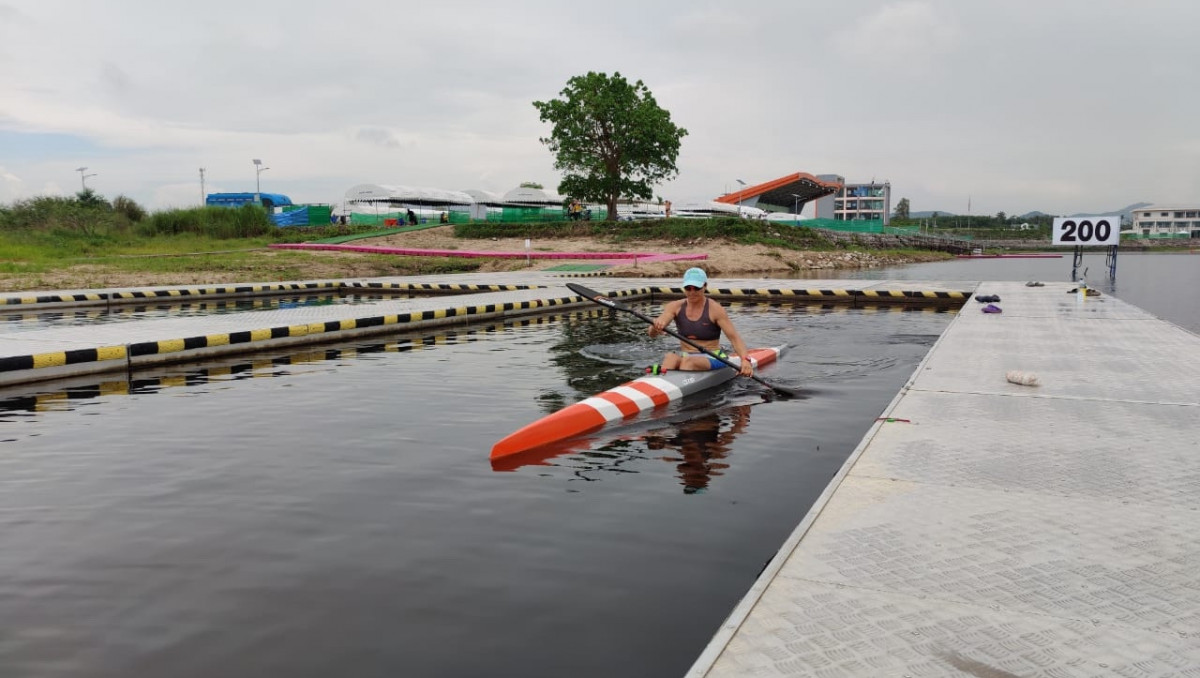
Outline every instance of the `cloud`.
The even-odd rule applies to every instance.
[[[386,148],[399,148],[402,144],[391,131],[382,128],[372,127],[363,127],[354,132],[353,137],[356,141]]]
[[[0,201],[10,201],[22,198],[25,194],[24,189],[24,183],[21,178],[9,171],[4,167],[0,165]]]
[[[848,11],[849,26],[834,33],[829,40],[839,55],[860,63],[873,64],[890,76],[898,74],[904,69],[925,66],[956,49],[961,42],[963,32],[950,12],[950,4],[939,10],[930,2],[909,1],[887,4],[871,14],[862,17]]]
[[[756,183],[797,171],[840,173],[851,180],[890,179],[895,193],[913,198],[914,209],[956,209],[969,193],[978,212],[1077,212],[1112,203],[1187,199],[1199,181],[1200,132],[1192,120],[1200,90],[1188,87],[1200,49],[1192,34],[1200,19],[1200,3],[1112,0],[973,0],[848,0],[820,4],[759,0],[736,5],[690,0],[610,0],[603,13],[566,13],[552,0],[452,0],[414,5],[387,0],[295,1],[285,4],[218,0],[196,5],[108,0],[103,3],[71,3],[71,13],[46,0],[0,0],[0,162],[28,194],[80,185],[73,168],[86,165],[99,174],[87,184],[109,197],[123,192],[151,208],[199,201],[198,167],[208,169],[208,190],[253,190],[255,156],[269,163],[262,187],[300,201],[334,202],[355,184],[372,182],[505,191],[528,179],[557,186],[552,156],[537,140],[547,131],[530,102],[555,97],[570,77],[595,70],[643,80],[678,125],[687,128],[676,178],[654,191],[677,200],[711,199],[739,178]],[[0,190],[14,192],[13,181],[0,181]]]

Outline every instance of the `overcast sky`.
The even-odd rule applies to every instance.
[[[1152,0],[740,0],[609,0],[603,3],[507,1],[397,0],[182,2],[175,0],[0,0],[0,201],[80,190],[80,166],[88,167],[88,185],[109,198],[123,193],[152,208],[199,204],[201,166],[209,192],[255,190],[254,157],[263,159],[262,191],[286,193],[296,202],[338,203],[353,184],[376,183],[503,192],[526,180],[557,188],[552,155],[537,139],[548,132],[530,102],[556,97],[569,78],[593,70],[643,80],[677,124],[687,129],[675,179],[655,192],[678,202],[715,198],[726,191],[799,171],[840,174],[850,181],[891,181],[894,202],[907,196],[914,210],[996,213],[1107,211],[1135,202],[1200,203],[1200,2]]]

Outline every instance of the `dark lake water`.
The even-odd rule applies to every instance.
[[[641,321],[596,310],[426,337],[399,336],[373,342],[141,373],[131,383],[118,378],[0,394],[0,676],[680,676],[953,317],[948,313],[796,305],[735,305],[730,312],[751,345],[794,344],[784,361],[761,372],[766,380],[804,391],[806,398],[782,401],[747,380],[676,403],[653,418],[606,431],[564,454],[507,471],[494,471],[487,456],[495,440],[554,409],[636,376],[670,344],[646,339]]]

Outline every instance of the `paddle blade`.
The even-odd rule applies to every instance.
[[[605,296],[600,293],[577,283],[567,283],[567,287],[574,292],[590,300],[595,301],[597,298]]]
[[[604,306],[620,310],[630,310],[615,301],[600,293],[577,283],[567,283],[567,287],[576,293],[594,302]]]

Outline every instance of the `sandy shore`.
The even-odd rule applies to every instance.
[[[302,252],[264,249],[252,252],[252,256],[237,265],[217,254],[206,256],[194,255],[171,272],[130,271],[109,260],[91,260],[67,267],[33,273],[0,273],[0,292],[182,285],[207,285],[258,282],[360,278],[423,274],[407,259],[343,252],[311,251]],[[707,260],[618,264],[606,270],[612,274],[628,277],[676,277],[691,265],[699,265],[715,277],[752,277],[792,274],[806,270],[878,268],[906,263],[945,259],[948,255],[937,252],[919,252],[906,257],[869,251],[798,251],[759,245],[737,245],[718,240],[697,240],[689,242],[643,241],[631,244],[592,238],[535,240],[530,244],[533,252],[627,252],[707,254]],[[450,226],[353,241],[354,244],[423,249],[525,252],[524,238],[472,240],[454,238]],[[529,267],[522,258],[485,260],[478,270],[482,272],[547,269],[567,263],[589,263],[585,260],[534,259]]]
[[[701,262],[659,262],[617,265],[606,270],[612,274],[627,277],[673,277],[694,264],[706,269],[713,276],[741,277],[808,270],[874,268],[923,261],[935,261],[947,258],[947,254],[938,252],[919,253],[913,256],[886,255],[874,252],[828,251],[800,251],[757,245],[738,245],[716,240],[697,240],[682,244],[665,241],[641,241],[633,245],[608,242],[596,239],[546,239],[530,243],[533,252],[639,252],[681,254],[706,253],[707,259]],[[404,233],[355,242],[382,246],[430,249],[455,249],[512,252],[525,252],[524,238],[500,238],[485,240],[466,240],[454,238],[450,226],[433,229]],[[562,265],[564,260],[533,260],[531,268],[522,260],[494,260],[480,270],[490,271],[549,268]]]

